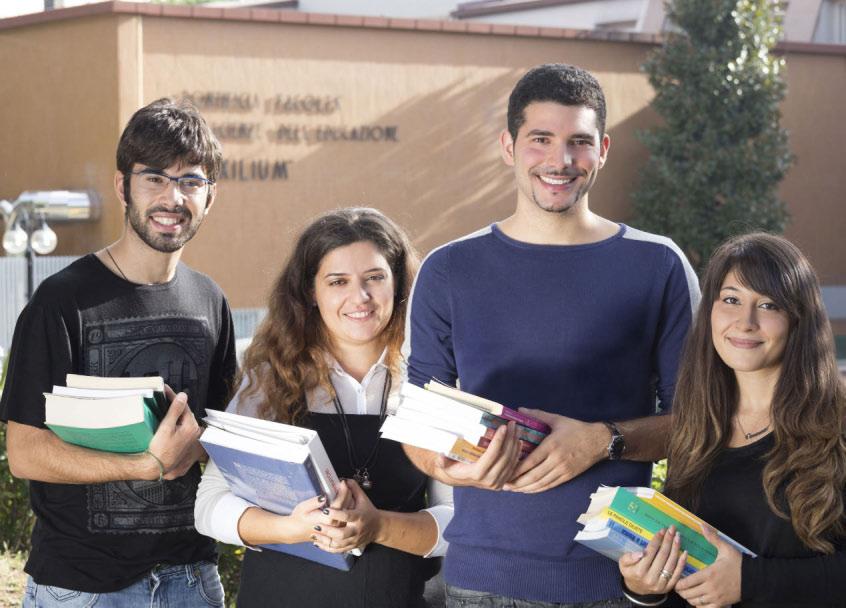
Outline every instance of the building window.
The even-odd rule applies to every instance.
[[[817,23],[813,39],[814,42],[832,44],[846,44],[846,0],[823,0],[820,6]]]

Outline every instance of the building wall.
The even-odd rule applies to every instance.
[[[103,195],[105,206],[114,205],[111,185],[115,167],[115,145],[123,126],[117,111],[120,95],[118,63],[121,52],[118,42],[118,32],[126,18],[122,16],[97,16],[68,22],[50,22],[35,26],[0,30],[0,55],[3,59],[0,75],[0,128],[3,144],[0,148],[0,198],[14,200],[24,190],[67,189],[93,189]],[[107,219],[75,226],[52,224],[59,237],[60,248],[56,253],[87,251],[115,237],[120,225]]]
[[[552,60],[584,65],[598,76],[608,97],[608,130],[612,139],[609,161],[591,195],[591,208],[615,220],[627,221],[640,166],[649,160],[635,133],[658,123],[649,105],[653,92],[639,68],[654,45],[640,39],[600,40],[579,34],[550,36],[546,30],[489,30],[477,34],[468,29],[482,24],[455,24],[462,32],[443,31],[442,25],[364,27],[361,20],[344,27],[337,17],[302,24],[255,19],[272,12],[239,12],[239,19],[199,18],[210,13],[191,8],[182,19],[120,12],[2,28],[0,21],[0,54],[8,57],[0,83],[4,110],[0,122],[6,145],[0,149],[0,198],[13,198],[23,189],[95,187],[104,197],[104,215],[99,223],[60,227],[60,254],[78,254],[101,247],[120,235],[123,215],[112,191],[115,146],[123,125],[137,107],[165,95],[192,97],[222,137],[229,178],[220,180],[218,200],[197,238],[186,249],[184,260],[218,280],[236,308],[262,306],[269,284],[281,266],[297,233],[314,215],[344,204],[377,206],[407,227],[421,252],[510,214],[515,195],[512,175],[500,160],[497,138],[504,125],[507,95],[527,67]],[[838,145],[846,139],[846,124],[838,118],[846,92],[846,53],[786,49],[788,94],[783,110],[797,162],[780,189],[794,217],[787,234],[809,254],[826,286],[846,285],[843,196],[846,163]]]

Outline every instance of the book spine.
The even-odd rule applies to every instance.
[[[536,431],[544,435],[548,435],[551,431],[551,427],[537,419],[502,405],[502,410],[497,414],[501,417],[507,420],[512,420],[523,426]]]
[[[622,533],[627,533],[641,538],[645,541],[641,546],[645,547],[648,542],[654,537],[653,533],[636,524],[629,519],[620,515],[613,510],[607,509],[602,513],[608,517],[608,527],[616,530]],[[694,557],[688,554],[687,562],[695,571],[706,567],[706,564]]]
[[[609,528],[614,532],[623,536],[631,540],[637,544],[642,548],[646,548],[652,536],[646,537],[614,521],[609,521],[608,524]],[[683,577],[697,572],[700,568],[694,565],[688,556],[688,561],[685,565],[683,571]]]
[[[521,439],[517,441],[519,441],[520,447],[520,451],[521,455],[527,455],[533,451],[537,446]],[[477,442],[478,447],[486,448],[491,444],[491,439],[484,437]]]
[[[474,445],[463,439],[458,438],[447,455],[449,458],[464,462],[472,463],[477,461],[484,452],[484,449]]]
[[[426,383],[425,389],[434,392],[470,406],[503,418],[507,420],[512,420],[524,426],[537,431],[545,435],[551,433],[551,427],[537,419],[519,412],[493,401],[446,385],[433,379],[433,382]]]
[[[546,434],[518,423],[517,428],[518,438],[538,445],[546,436]],[[510,421],[489,412],[484,412],[480,419],[480,423],[494,431],[501,426],[508,423]],[[490,438],[492,438],[492,433]]]
[[[671,525],[675,525],[682,540],[682,549],[687,550],[689,554],[708,566],[716,560],[716,548],[707,541],[699,532],[692,529],[645,501],[637,497],[623,488],[618,488],[609,508],[618,514],[629,519],[636,524],[654,533],[663,528],[667,528]]]

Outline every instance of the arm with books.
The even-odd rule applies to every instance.
[[[545,491],[572,479],[599,462],[609,458],[608,446],[611,440],[611,433],[603,423],[589,423],[539,410],[520,408],[521,412],[528,414],[548,424],[553,429],[536,449],[523,460],[514,472],[514,477],[505,487],[511,491],[533,493]],[[625,450],[622,455],[623,460],[654,461],[666,456],[666,441],[656,441],[656,437],[668,437],[669,417],[656,415],[622,422],[614,422],[625,439]]]
[[[201,429],[187,404],[187,397],[181,393],[174,397],[168,411],[149,443],[149,452],[126,454],[107,452],[76,446],[61,440],[53,431],[9,420],[7,432],[7,448],[11,472],[15,477],[52,483],[80,484],[139,479],[156,480],[161,476],[166,479],[174,479],[183,475],[205,453],[197,440]]]

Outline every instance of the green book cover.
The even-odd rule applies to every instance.
[[[137,453],[146,450],[158,426],[158,418],[145,404],[143,420],[130,424],[101,428],[92,428],[45,423],[51,430],[65,442],[96,450],[121,453]]]
[[[667,528],[671,525],[675,525],[681,537],[681,550],[687,550],[690,555],[707,565],[711,564],[716,560],[717,551],[715,547],[707,541],[701,533],[682,524],[672,517],[623,488],[618,488],[609,507],[612,510],[654,534],[663,528]]]

